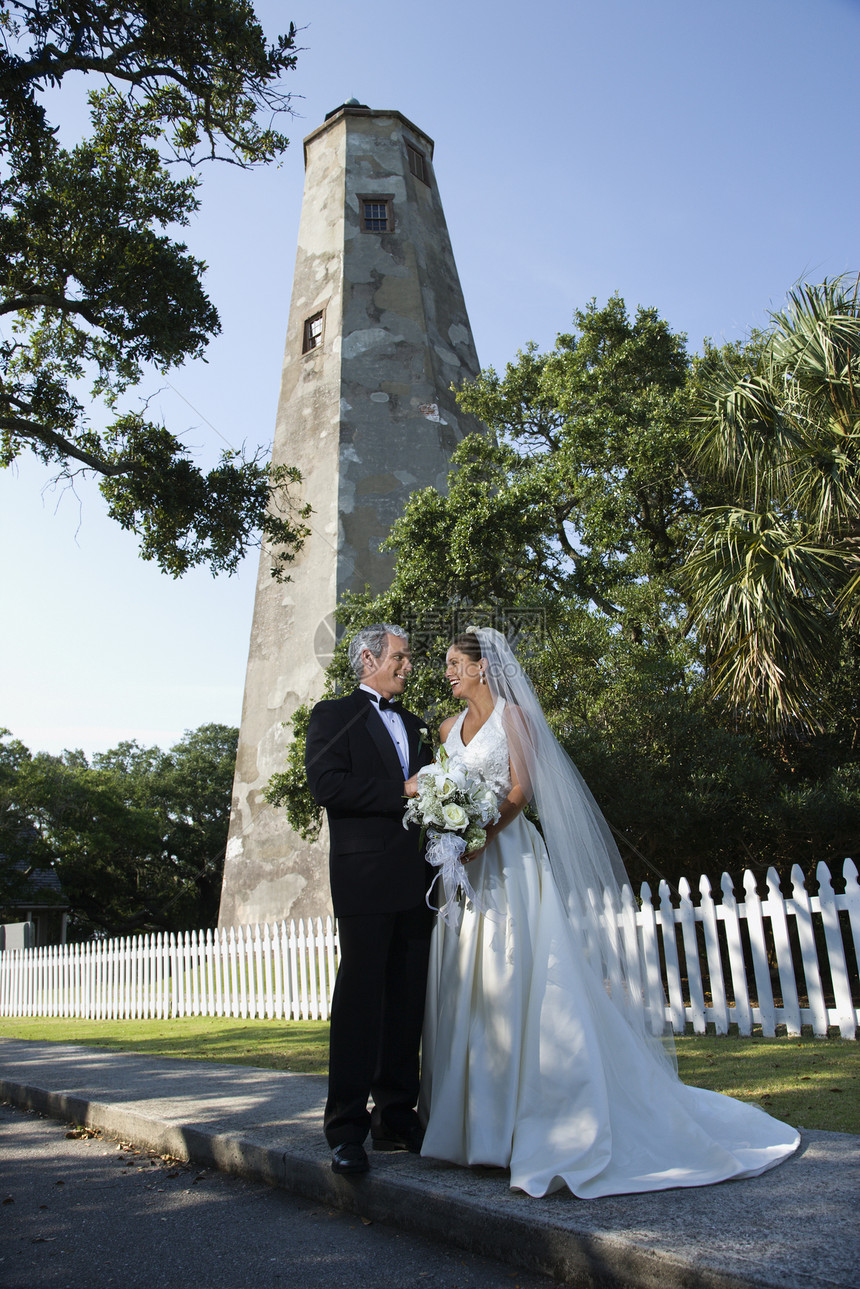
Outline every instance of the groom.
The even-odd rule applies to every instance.
[[[349,646],[349,657],[359,686],[349,697],[319,702],[311,714],[306,743],[306,773],[314,800],[326,809],[330,833],[330,881],[340,947],[340,963],[331,1008],[329,1087],[324,1124],[335,1173],[366,1172],[369,1162],[363,1144],[369,1128],[375,1149],[420,1150],[423,1133],[415,1110],[419,1088],[419,1054],[432,917],[424,899],[429,883],[416,827],[403,828],[404,797],[416,794],[415,772],[433,758],[419,719],[396,703],[411,670],[408,636],[399,626],[380,624],[361,629]]]

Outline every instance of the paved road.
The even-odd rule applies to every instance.
[[[94,1135],[69,1136],[69,1126],[0,1104],[0,1288],[5,1289],[178,1289],[407,1289],[436,1286],[451,1289],[558,1289],[558,1283],[427,1241],[380,1223],[363,1224],[362,1220],[287,1193],[175,1161]]]

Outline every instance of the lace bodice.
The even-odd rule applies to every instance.
[[[505,699],[499,698],[492,714],[467,746],[463,743],[461,733],[466,711],[461,712],[448,735],[445,745],[448,754],[462,759],[468,767],[479,772],[496,793],[498,801],[503,800],[511,790],[510,762],[508,744],[504,726],[503,715]]]

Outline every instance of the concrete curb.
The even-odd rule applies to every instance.
[[[472,1196],[453,1213],[451,1193],[428,1186],[426,1178],[415,1179],[373,1171],[354,1179],[334,1176],[328,1164],[307,1159],[299,1153],[264,1146],[235,1133],[210,1131],[192,1126],[179,1126],[128,1108],[0,1078],[0,1097],[20,1107],[96,1129],[137,1146],[287,1190],[368,1219],[395,1224],[406,1230],[557,1279],[567,1285],[617,1289],[723,1289],[784,1289],[785,1281],[768,1276],[765,1269],[749,1267],[749,1274],[739,1277],[706,1266],[698,1259],[680,1259],[661,1250],[645,1250],[625,1237],[558,1228],[538,1213],[527,1219]],[[815,1281],[822,1286],[837,1283],[825,1277]]]

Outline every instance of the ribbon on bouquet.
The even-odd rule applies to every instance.
[[[453,832],[439,832],[429,828],[429,840],[425,855],[427,862],[437,870],[425,897],[428,906],[432,908],[431,896],[435,886],[440,881],[445,899],[438,909],[438,914],[449,927],[454,928],[457,922],[458,895],[461,891],[465,900],[470,900],[477,912],[495,920],[499,918],[498,913],[485,905],[473,888],[461,859],[466,849],[466,843],[463,837]]]

